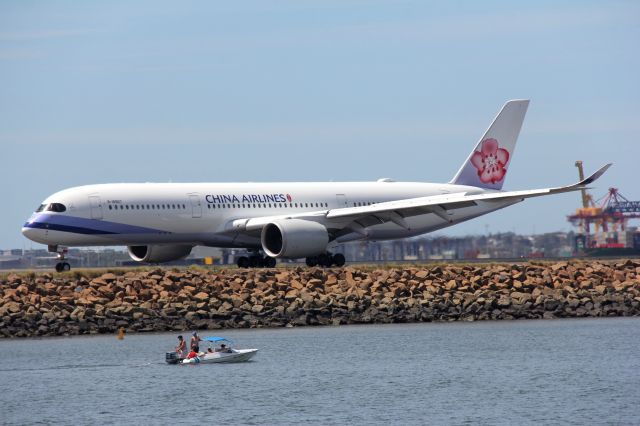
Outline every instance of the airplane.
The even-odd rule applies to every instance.
[[[181,259],[189,255],[194,246],[246,249],[250,255],[238,257],[238,267],[275,267],[277,258],[294,259],[305,258],[307,266],[342,266],[346,262],[343,254],[330,252],[337,244],[358,240],[385,240],[411,237],[448,227],[518,203],[528,198],[581,190],[599,178],[612,164],[607,164],[589,177],[573,185],[533,190],[501,191],[530,100],[511,100],[505,104],[449,183],[398,182],[386,177],[373,182],[267,183],[130,183],[86,185],[63,190],[46,198],[23,226],[22,233],[30,240],[47,245],[50,252],[57,253],[59,261],[55,266],[58,272],[71,270],[64,258],[69,246],[127,246],[130,257],[137,262],[160,263]]]

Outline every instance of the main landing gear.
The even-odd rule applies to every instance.
[[[58,272],[63,272],[68,271],[72,268],[69,263],[65,261],[65,256],[68,252],[68,248],[64,247],[60,247],[56,245],[51,245],[47,247],[49,252],[55,252],[59,261],[54,268]]]
[[[325,267],[330,267],[334,265],[340,267],[345,264],[345,258],[343,254],[339,253],[333,254],[329,253],[325,253],[318,256],[306,257],[306,265],[310,267],[318,266]]]
[[[259,253],[255,253],[248,256],[242,256],[237,259],[237,266],[240,268],[274,268],[276,265],[276,259],[272,257],[268,256],[263,256]]]

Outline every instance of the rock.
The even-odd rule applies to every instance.
[[[560,305],[560,304],[557,300],[553,299],[546,299],[544,302],[544,307],[545,311],[555,311]]]
[[[629,261],[612,262],[568,262],[503,265],[451,265],[444,267],[365,270],[351,267],[330,269],[298,267],[286,270],[240,271],[234,269],[213,271],[181,270],[130,271],[103,274],[93,279],[77,275],[54,277],[50,274],[23,275],[15,274],[0,282],[0,337],[114,332],[117,320],[132,331],[184,330],[196,326],[202,328],[282,326],[288,323],[303,325],[499,319],[640,315],[640,263]]]
[[[301,290],[306,287],[299,281],[295,279],[291,279],[289,284],[290,288],[297,290]]]
[[[209,294],[208,294],[204,292],[199,292],[193,296],[193,299],[200,302],[205,302],[209,300]]]
[[[599,285],[595,286],[595,291],[600,294],[605,294],[607,290],[607,287],[603,285]]]
[[[429,272],[425,270],[420,270],[414,274],[414,278],[415,277],[422,280],[423,279],[425,279],[429,274]]]
[[[497,302],[497,306],[500,308],[505,308],[510,306],[512,302],[511,298],[508,296],[502,296],[504,297],[500,297]]]
[[[109,283],[117,280],[117,278],[115,274],[111,273],[108,273],[104,274],[99,278],[103,281],[107,283]]]
[[[349,270],[348,269],[345,273],[345,279],[348,285],[350,286],[354,286],[356,285],[356,281],[354,280],[352,272]]]

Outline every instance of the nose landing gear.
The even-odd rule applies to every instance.
[[[51,245],[47,247],[49,252],[55,252],[59,261],[56,265],[54,269],[58,272],[70,271],[71,267],[69,263],[65,261],[65,256],[68,252],[68,248],[64,247],[60,247],[56,245]]]

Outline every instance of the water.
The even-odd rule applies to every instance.
[[[120,424],[125,423],[154,424],[350,424],[638,424],[640,420],[640,318],[616,318],[611,319],[491,322],[249,330],[234,330],[219,334],[234,338],[239,346],[261,348],[254,361],[242,364],[173,366],[164,364],[164,352],[175,345],[177,333],[129,335],[121,342],[113,336],[101,336],[0,341],[0,424]]]

